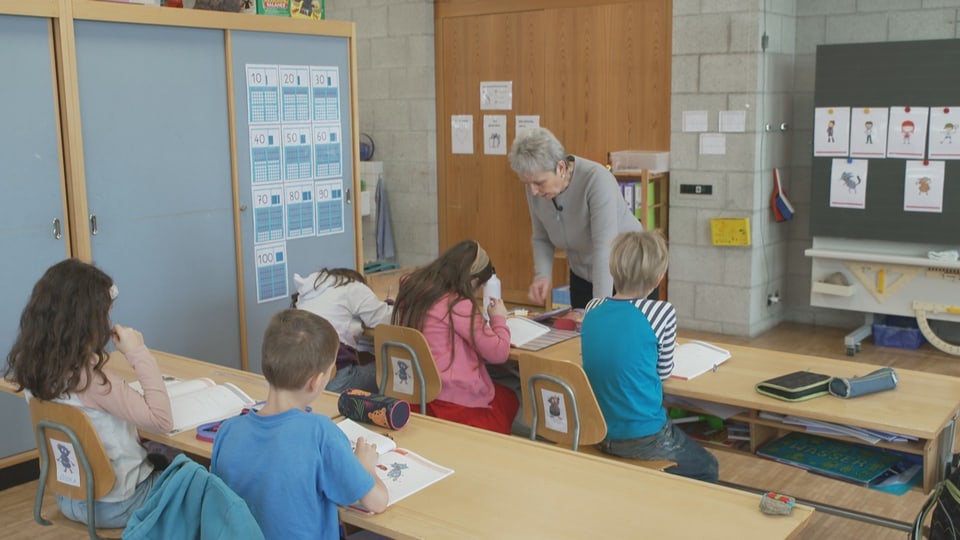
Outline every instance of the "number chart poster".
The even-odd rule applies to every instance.
[[[246,64],[246,71],[250,156],[250,166],[258,303],[287,298],[286,242],[296,239],[344,233],[346,224],[342,156],[343,158],[339,67],[330,66]]]

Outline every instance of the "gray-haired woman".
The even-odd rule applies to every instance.
[[[555,248],[565,249],[570,272],[570,299],[572,308],[584,308],[591,298],[610,296],[613,292],[613,282],[609,268],[609,257],[613,239],[618,233],[642,230],[641,223],[629,212],[616,179],[602,164],[564,152],[563,144],[546,128],[532,128],[520,132],[514,142],[509,157],[511,167],[528,189],[527,200],[531,218],[535,276],[528,292],[529,299],[536,304],[543,303],[551,292],[552,266]]]

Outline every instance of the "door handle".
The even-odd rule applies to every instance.
[[[345,191],[345,200],[346,204],[352,204],[352,189],[348,187]]]
[[[59,218],[55,218],[53,221],[53,234],[54,238],[58,240],[62,238],[62,234],[61,225]]]
[[[98,233],[97,217],[93,214],[91,214],[89,220],[90,218],[90,225],[91,235],[97,235]]]

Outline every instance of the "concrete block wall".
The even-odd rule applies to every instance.
[[[429,0],[325,0],[327,19],[356,21],[357,31],[357,69],[360,131],[371,135],[375,143],[374,159],[383,162],[383,180],[390,206],[399,264],[419,266],[437,257],[438,238],[435,73],[433,2]],[[372,252],[367,244],[373,220],[364,219],[364,258]]]
[[[791,93],[796,29],[794,0],[768,0],[765,12],[763,0],[674,0],[673,61],[671,140],[670,267],[670,299],[677,307],[681,327],[737,335],[756,335],[780,322],[783,316],[784,304],[767,305],[767,295],[783,291],[789,225],[774,224],[769,206],[773,167],[782,168],[784,183],[788,183],[792,131],[780,131],[779,125],[792,119]],[[746,133],[726,133],[726,155],[700,155],[698,133],[682,132],[682,112],[693,110],[709,111],[708,133],[718,133],[718,111],[746,110],[747,122]],[[750,217],[752,245],[744,247],[715,247],[710,240],[710,219],[720,217]],[[707,184],[713,186],[713,195],[680,195],[680,184]],[[770,40],[765,51],[760,41],[765,32]]]
[[[795,226],[791,227],[787,255],[786,319],[822,325],[853,327],[863,321],[863,314],[810,307],[811,263],[802,252],[811,246],[808,223],[812,157],[813,97],[815,78],[816,46],[822,44],[833,44],[960,38],[957,21],[960,16],[960,0],[796,0],[796,68],[794,72],[793,115],[794,132],[792,154],[792,182],[790,194],[798,215]]]

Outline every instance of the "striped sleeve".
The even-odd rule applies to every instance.
[[[676,311],[673,305],[668,302],[639,299],[635,303],[636,307],[642,311],[649,321],[658,341],[659,347],[659,355],[657,367],[658,374],[661,380],[669,378],[674,368],[674,354],[677,330],[677,322]]]
[[[600,297],[598,298],[594,298],[590,300],[584,309],[584,315],[592,309],[604,302],[607,299],[604,297]]]

